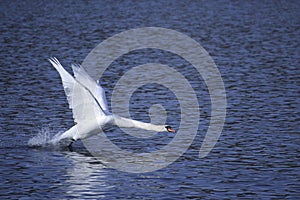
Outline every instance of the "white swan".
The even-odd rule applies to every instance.
[[[169,125],[155,125],[121,117],[110,113],[108,107],[104,90],[97,81],[97,84],[87,73],[83,68],[78,65],[72,65],[75,78],[67,72],[55,57],[48,59],[58,72],[59,72],[69,105],[72,110],[74,120],[76,124],[71,128],[65,132],[55,137],[51,142],[54,143],[66,138],[71,139],[70,147],[75,140],[88,138],[101,132],[104,126],[111,125],[109,126],[116,125],[120,127],[132,127],[160,132],[168,131],[169,132],[176,132]]]

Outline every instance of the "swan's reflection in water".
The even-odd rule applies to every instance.
[[[73,166],[67,169],[67,174],[68,178],[66,181],[66,196],[72,198],[80,197],[83,198],[91,197],[92,198],[101,198],[105,197],[106,192],[114,186],[112,186],[107,184],[106,177],[106,171],[104,170],[105,166],[100,163],[93,157],[89,155],[76,152],[66,152],[66,158],[70,161]]]

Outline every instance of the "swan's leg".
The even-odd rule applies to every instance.
[[[77,140],[71,139],[71,143],[68,145],[68,148],[72,153],[73,149],[72,144]]]

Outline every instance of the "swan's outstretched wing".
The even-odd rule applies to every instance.
[[[77,123],[83,122],[87,120],[95,120],[97,117],[105,115],[90,91],[87,88],[77,81],[67,72],[56,58],[50,58],[49,60],[51,63],[59,73],[62,80],[63,86],[68,100],[69,106],[72,109],[74,121]]]
[[[92,79],[84,69],[84,68],[79,65],[72,65],[72,67],[76,80],[89,90],[96,99],[104,112],[107,114],[110,114],[109,111],[106,98],[105,92],[103,88]]]

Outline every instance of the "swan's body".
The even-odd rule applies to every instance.
[[[160,132],[166,131],[171,132],[175,132],[170,126],[164,125],[155,125],[121,117],[110,113],[108,107],[105,95],[103,88],[90,77],[82,67],[75,65],[72,66],[75,78],[67,72],[56,58],[48,59],[59,73],[62,80],[63,86],[68,100],[69,106],[72,110],[74,120],[76,124],[70,129],[54,138],[52,142],[54,143],[67,138],[74,141],[87,138],[102,132],[103,128],[107,126],[118,125],[116,126],[129,128],[131,127]]]

